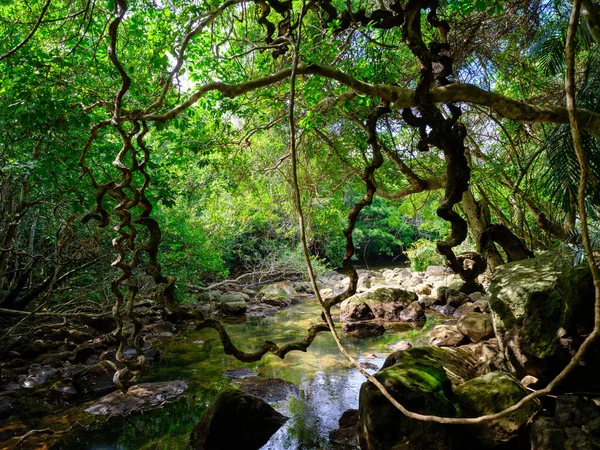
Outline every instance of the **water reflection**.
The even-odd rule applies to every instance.
[[[291,418],[262,449],[269,450],[296,449],[329,449],[328,433],[338,426],[338,420],[345,410],[358,407],[358,392],[365,378],[341,356],[331,336],[327,333],[319,334],[307,353],[292,352],[283,360],[269,354],[257,363],[242,363],[224,354],[217,333],[212,330],[190,331],[175,336],[164,346],[161,361],[152,367],[142,382],[185,380],[189,387],[185,399],[164,409],[129,417],[125,420],[97,433],[80,436],[72,448],[93,450],[116,449],[167,449],[171,450],[188,449],[188,435],[213,397],[222,389],[236,385],[237,380],[224,376],[225,371],[243,368],[256,372],[261,376],[282,378],[299,386],[301,394],[299,399],[291,398],[273,405],[281,412]],[[315,300],[307,300],[271,316],[248,318],[247,322],[230,324],[227,328],[235,344],[246,351],[254,350],[263,340],[271,340],[281,345],[304,337],[308,327],[319,320],[319,307]],[[366,363],[371,373],[376,372],[390,352],[385,345],[406,339],[419,345],[423,332],[405,323],[388,329],[385,335],[362,340],[346,339],[345,343],[349,351],[362,363]],[[430,321],[425,328],[430,329],[436,321]]]

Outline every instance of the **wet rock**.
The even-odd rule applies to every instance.
[[[574,427],[570,427],[565,430],[567,437],[567,439],[564,446],[565,450],[596,450],[600,449],[600,440],[590,435],[580,428]]]
[[[363,275],[359,277],[357,285],[357,292],[364,292],[371,288],[371,284],[370,275]]]
[[[342,328],[343,332],[353,337],[360,338],[379,336],[383,335],[385,332],[385,327],[381,324],[377,322],[344,322]]]
[[[408,322],[425,322],[426,318],[423,307],[421,305],[418,301],[414,301],[401,312],[399,317],[401,321]]]
[[[437,298],[429,296],[419,296],[419,300],[418,300],[422,305],[425,308],[431,308],[435,305],[438,300]]]
[[[245,392],[255,396],[269,403],[281,401],[291,396],[298,398],[300,393],[299,388],[293,383],[284,380],[280,378],[266,378],[255,376],[257,377],[248,377],[243,379],[240,385],[240,389]]]
[[[494,333],[491,316],[483,313],[472,312],[464,315],[457,321],[457,329],[463,334],[469,338],[472,342],[476,342],[493,337]]]
[[[115,371],[105,363],[94,366],[81,369],[73,375],[73,385],[84,398],[92,398],[104,395],[116,389],[113,379]]]
[[[249,377],[254,377],[258,376],[258,373],[244,367],[240,367],[242,368],[231,369],[233,370],[228,370],[223,374],[225,377],[238,379]]]
[[[514,404],[527,395],[526,391],[517,379],[507,374],[500,372],[493,372],[483,376],[467,381],[454,389],[457,401],[465,416],[470,417],[475,417],[499,412]],[[513,413],[499,419],[494,420],[489,423],[467,426],[470,432],[481,448],[493,448],[501,445],[505,445],[517,439],[520,432],[524,430],[530,417],[541,409],[539,403],[534,401],[529,403]]]
[[[394,448],[446,450],[451,448],[452,438],[449,428],[442,425],[408,419],[390,403],[372,383],[366,382],[361,385],[359,403],[358,439],[361,448],[373,450],[386,450]],[[393,365],[384,367],[374,375],[385,387],[391,395],[399,401],[409,410],[424,414],[431,414],[454,418],[458,413],[451,399],[453,398],[451,383],[444,369],[437,361],[415,348],[402,352],[397,352]]]
[[[94,347],[86,345],[77,348],[76,352],[75,350],[74,358],[76,362],[82,363],[88,360],[91,356],[95,355],[100,352],[95,349]]]
[[[20,383],[23,388],[29,389],[41,386],[45,384],[48,380],[48,379],[56,376],[60,373],[56,368],[46,367],[35,367],[30,369],[29,370],[29,374],[21,379]]]
[[[365,293],[353,296],[341,303],[340,310],[340,317],[342,321],[359,320],[352,317],[360,318],[371,317],[388,321],[401,321],[400,314],[404,308],[413,302],[418,300],[417,295],[412,292],[397,288],[379,288]]]
[[[208,291],[203,291],[198,294],[197,301],[201,303],[214,303],[218,301],[220,301],[221,295],[222,297],[222,292],[218,290],[206,290]]]
[[[190,439],[191,447],[195,450],[256,450],[263,446],[269,439],[285,422],[287,418],[275,410],[263,400],[237,390],[227,390],[221,392],[213,401],[205,412],[200,421],[191,432]]]
[[[89,407],[85,409],[86,413],[97,415],[124,414],[134,411],[141,411],[155,407],[160,405],[164,402],[175,398],[187,389],[187,384],[182,381],[172,381],[170,382],[145,383],[132,386],[126,392],[118,391],[112,393],[105,396]]]
[[[275,314],[280,310],[275,306],[269,305],[261,303],[252,303],[248,305],[246,313],[249,316],[253,316],[258,317],[268,315]]]
[[[329,442],[333,444],[354,448],[358,446],[357,436],[358,416],[359,411],[355,409],[349,409],[343,413],[338,422],[340,428],[332,430],[329,434]]]
[[[437,293],[438,291],[438,298],[445,302],[448,305],[457,308],[471,299],[465,294],[455,289],[450,288],[446,287],[439,287]]]
[[[247,306],[245,298],[241,293],[229,293],[222,296],[221,299],[222,303],[220,313],[226,316],[240,316],[245,314],[247,310]]]
[[[464,341],[465,337],[458,329],[455,325],[438,325],[432,330],[430,338],[430,345],[441,347],[444,346],[448,346],[453,347],[458,345]]]
[[[57,382],[51,389],[50,392],[50,396],[55,399],[66,401],[72,401],[76,399],[80,395],[78,390],[71,385],[67,385],[61,382]]]

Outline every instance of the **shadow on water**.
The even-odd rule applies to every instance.
[[[327,439],[329,432],[337,427],[338,419],[345,410],[358,407],[358,393],[364,378],[340,355],[331,334],[321,333],[306,353],[296,352],[288,354],[284,361],[270,354],[257,363],[242,363],[224,354],[215,330],[191,330],[175,336],[162,347],[162,360],[150,369],[143,382],[183,380],[189,385],[184,398],[165,408],[130,416],[122,420],[115,421],[93,433],[80,434],[65,448],[95,450],[120,449],[163,449],[176,450],[189,448],[188,439],[189,434],[214,396],[222,389],[237,386],[238,380],[223,376],[226,370],[247,368],[263,377],[276,377],[295,383],[300,389],[300,396],[272,405],[290,419],[262,449],[269,450],[296,449],[332,449]],[[250,318],[245,322],[227,326],[235,344],[247,351],[255,349],[263,340],[271,340],[280,344],[304,338],[307,328],[319,320],[319,307],[315,299],[309,299],[271,316]],[[399,324],[391,328],[381,337],[360,340],[344,339],[348,350],[362,363],[366,363],[371,373],[380,368],[390,351],[385,345],[402,340],[411,341],[415,345],[425,345],[424,333],[436,324],[434,318],[421,329],[407,324]]]

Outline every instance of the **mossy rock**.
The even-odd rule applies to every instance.
[[[547,382],[553,378],[568,362],[582,340],[581,336],[591,331],[593,326],[593,286],[590,272],[587,266],[572,267],[572,255],[553,249],[530,259],[502,265],[496,269],[489,289],[490,297],[489,303],[492,311],[495,333],[502,351],[519,378],[529,374]],[[585,389],[600,392],[600,377],[594,382],[591,376],[593,362],[600,366],[600,353],[597,344],[586,359],[590,370],[590,376],[583,375],[577,380],[571,378],[574,387],[580,390],[584,389],[581,384],[584,377],[586,385]]]
[[[465,417],[476,417],[499,412],[513,405],[527,395],[526,391],[516,378],[501,372],[492,372],[466,382],[454,390],[457,401]],[[513,413],[499,419],[481,424],[468,426],[470,433],[476,441],[476,448],[493,448],[506,445],[519,439],[525,429],[530,417],[540,410],[539,402],[533,401]]]
[[[451,449],[453,439],[452,430],[444,425],[413,420],[409,419],[394,407],[372,383],[368,382],[361,386],[359,401],[359,414],[358,435],[361,448],[367,448],[373,450],[405,449],[418,450],[423,449],[442,450]],[[391,395],[411,411],[426,414],[431,414],[455,418],[459,413],[453,402],[452,385],[443,367],[426,352],[414,348],[405,351],[394,360],[394,364],[384,368],[374,375],[384,386]]]
[[[388,321],[402,321],[401,316],[401,312],[409,305],[413,302],[418,300],[418,296],[414,293],[398,288],[377,288],[361,294],[353,296],[341,303],[340,311],[340,317],[342,321],[381,319]]]

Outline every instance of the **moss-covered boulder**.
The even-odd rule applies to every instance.
[[[355,295],[342,302],[340,309],[340,317],[342,321],[353,321],[360,320],[381,319],[387,321],[401,321],[401,312],[409,305],[413,302],[418,300],[418,296],[414,292],[410,292],[399,288],[378,288],[359,295]]]
[[[451,429],[443,425],[413,420],[409,419],[394,407],[372,383],[366,382],[361,387],[359,401],[359,412],[358,435],[360,447],[364,449],[379,450],[405,449],[410,450],[444,450],[452,448],[453,435]],[[386,388],[391,395],[411,411],[426,414],[432,414],[449,417],[455,417],[459,414],[453,402],[452,385],[442,365],[427,353],[418,348],[413,348],[396,354],[393,365],[387,366],[374,375]]]
[[[590,269],[582,266],[573,267],[572,255],[554,251],[548,251],[532,259],[505,264],[496,269],[489,289],[492,314],[496,336],[501,350],[519,379],[528,374],[546,382],[553,378],[568,362],[585,337],[592,330],[594,297]],[[585,358],[585,366],[580,366],[561,388],[600,392],[600,378],[596,375],[600,365],[600,352],[597,344]]]
[[[236,389],[230,389],[221,392],[212,402],[192,431],[190,438],[191,448],[195,450],[256,450],[262,447],[270,438],[285,422],[287,418],[275,410],[267,403],[259,398]]]
[[[454,392],[459,406],[465,417],[476,417],[499,412],[515,404],[528,393],[514,377],[501,372],[492,372],[480,377],[470,380],[455,388]],[[530,418],[541,409],[538,402],[531,402],[512,414],[493,421],[481,424],[468,426],[471,436],[475,442],[470,444],[474,448],[495,448],[518,440],[522,435]]]
[[[262,287],[256,295],[256,300],[262,303],[278,307],[285,307],[290,305],[297,296],[297,294],[292,283],[284,282],[279,282]]]

